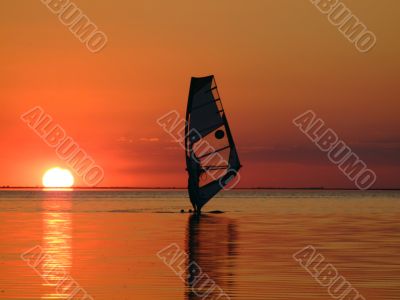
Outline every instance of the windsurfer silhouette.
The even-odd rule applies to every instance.
[[[222,104],[218,91],[214,76],[210,75],[205,77],[192,77],[190,84],[189,95],[187,104],[185,130],[185,149],[186,167],[188,174],[188,192],[191,202],[196,214],[200,214],[201,209],[227,185],[229,181],[238,175],[237,172],[241,166],[235,145]]]
[[[188,182],[188,188],[190,200],[194,210],[196,214],[201,214],[201,208],[200,204],[201,198],[199,184],[200,177],[205,171],[201,166],[199,160],[196,156],[193,150],[191,148],[190,152],[190,156],[188,159],[188,171],[189,175]]]

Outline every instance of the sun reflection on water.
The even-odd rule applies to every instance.
[[[56,285],[64,278],[66,274],[69,274],[72,264],[71,240],[72,222],[70,213],[71,205],[71,199],[69,198],[57,199],[49,197],[44,200],[42,205],[43,207],[43,248],[47,255],[45,265],[50,270],[62,270],[66,272],[46,272],[44,275],[44,279],[49,283],[44,283],[45,286],[50,286],[54,288],[54,293],[42,295],[42,299],[65,299],[65,295],[56,292]]]

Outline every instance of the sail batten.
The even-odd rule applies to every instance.
[[[241,167],[235,144],[232,136],[215,80],[214,76],[208,76],[199,78],[192,78],[189,93],[186,117],[185,140],[187,169],[189,177],[189,194],[193,205],[199,210],[204,205],[222,189],[227,185],[230,180],[236,176],[238,171]]]
[[[208,127],[198,131],[198,132],[202,134],[203,138],[204,137],[215,131],[215,130],[219,128],[224,124],[215,124],[215,125]]]
[[[218,152],[222,151],[231,147],[229,144],[228,146],[226,146],[222,148],[216,150],[202,155],[197,158],[200,159],[213,154]]]
[[[205,103],[196,107],[192,108],[192,111],[199,109],[205,106],[210,105],[218,101],[222,101],[221,100],[219,97],[218,99],[216,99],[207,103]]]

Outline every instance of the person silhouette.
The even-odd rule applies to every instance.
[[[201,214],[201,208],[200,204],[201,198],[201,192],[199,186],[200,176],[206,171],[202,168],[199,160],[192,149],[190,151],[190,156],[186,159],[188,159],[188,171],[189,175],[188,180],[188,189],[189,193],[190,201],[196,214]]]

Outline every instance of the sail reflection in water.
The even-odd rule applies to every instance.
[[[235,268],[234,263],[235,257],[237,256],[236,245],[238,237],[236,225],[234,220],[221,216],[201,215],[202,216],[192,215],[189,219],[187,231],[187,238],[188,268],[187,281],[186,296],[186,300],[214,299],[234,299],[234,272]],[[195,263],[202,269],[200,273],[196,273],[190,272],[190,266]],[[215,289],[211,288],[215,283]],[[210,294],[206,290],[211,290]]]
[[[50,270],[64,270],[65,272],[47,272],[47,274],[43,274],[44,279],[49,283],[44,283],[44,285],[54,287],[54,293],[42,295],[42,299],[65,299],[66,295],[58,292],[57,285],[65,276],[70,273],[70,269],[72,264],[71,241],[72,222],[70,214],[71,202],[69,198],[55,199],[50,197],[43,200],[43,249],[46,254],[44,265]]]

